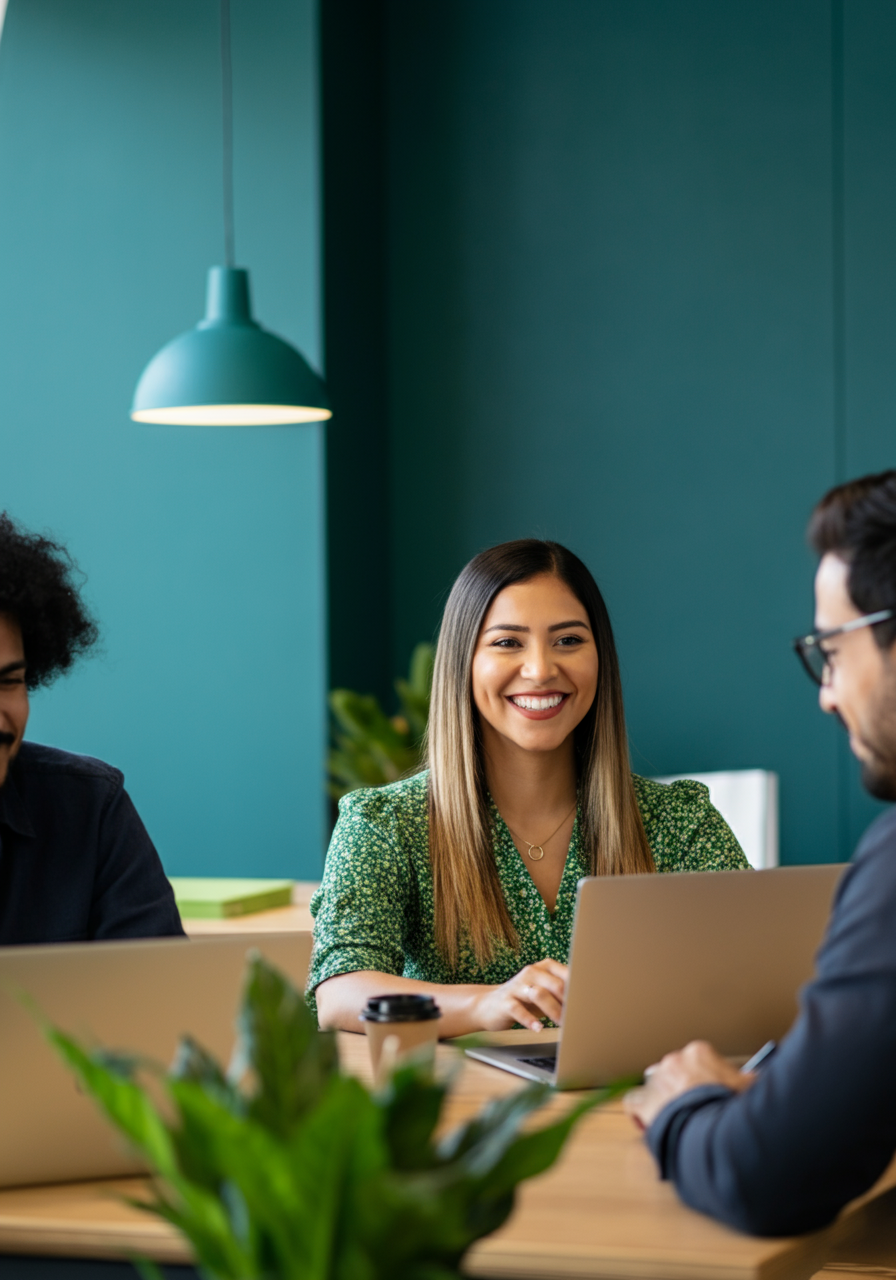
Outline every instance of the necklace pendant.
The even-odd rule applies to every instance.
[[[529,845],[527,851],[528,856],[531,860],[538,861],[542,860],[544,856],[544,850],[542,846],[538,845]],[[538,849],[538,854],[532,851]]]

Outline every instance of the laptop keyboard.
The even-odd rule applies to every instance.
[[[551,1056],[527,1057],[518,1059],[521,1062],[542,1069],[549,1071],[554,1071],[556,1067],[556,1055]]]

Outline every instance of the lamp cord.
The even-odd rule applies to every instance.
[[[235,264],[234,237],[233,145],[232,72],[230,12],[230,0],[221,0],[220,44],[221,54],[223,158],[223,211],[225,266],[232,268]]]

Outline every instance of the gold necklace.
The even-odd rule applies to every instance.
[[[543,843],[549,843],[566,822],[571,814],[575,812],[577,807],[577,801],[573,807],[565,816],[553,833],[540,844],[531,843],[515,833],[508,825],[508,829],[514,838],[521,841],[527,845],[527,856],[534,861],[539,861],[543,859],[544,855]],[[535,848],[539,851],[537,855],[532,852]]]

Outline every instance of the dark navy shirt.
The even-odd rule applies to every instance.
[[[802,990],[798,1019],[751,1089],[740,1095],[715,1085],[694,1089],[667,1105],[650,1127],[646,1137],[664,1176],[672,1179],[685,1203],[747,1232],[762,1235],[790,1235],[820,1228],[830,1222],[847,1202],[867,1190],[883,1172],[896,1150],[896,810],[889,810],[870,827],[838,889],[826,937],[817,957],[815,978]]]
[[[122,772],[98,760],[24,741],[0,791],[0,945],[147,937],[184,934],[172,892],[156,851],[124,787]]]

